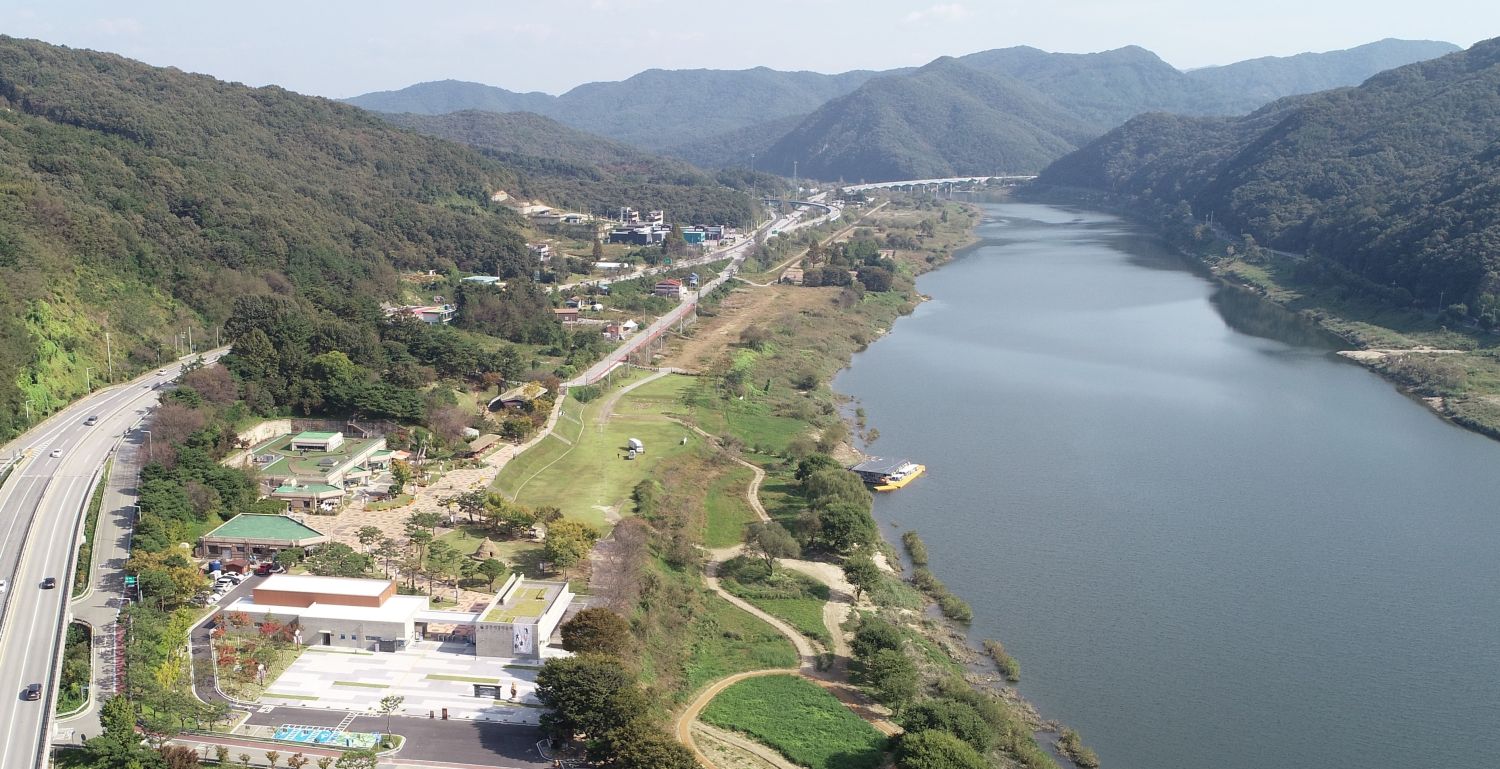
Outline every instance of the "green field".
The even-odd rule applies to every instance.
[[[569,518],[580,520],[607,532],[610,527],[605,511],[626,512],[631,490],[665,459],[688,450],[703,440],[666,416],[673,410],[680,410],[678,392],[692,381],[688,377],[670,376],[622,396],[614,406],[614,415],[604,421],[604,412],[612,398],[611,390],[585,405],[569,401],[553,434],[505,466],[493,486],[525,506],[556,506]],[[633,460],[624,459],[629,438],[638,438],[646,445],[646,453]],[[622,384],[621,377],[615,378],[616,389]]]
[[[729,547],[743,542],[745,525],[758,520],[746,497],[746,490],[753,477],[753,472],[748,468],[738,465],[715,481],[705,502],[705,528],[703,540],[705,546],[711,548]]]
[[[874,769],[882,764],[887,739],[819,686],[792,675],[773,675],[744,680],[734,684],[714,698],[701,714],[703,722],[744,733],[776,750],[792,762],[815,769]]]
[[[823,609],[829,598],[829,587],[810,576],[783,568],[778,569],[773,576],[767,577],[764,562],[741,557],[726,562],[721,569],[722,583],[725,589],[771,615],[786,622],[803,635],[827,645],[832,641],[823,619]]]
[[[698,619],[696,630],[698,636],[686,665],[686,684],[683,694],[694,692],[711,682],[734,673],[770,668],[795,668],[799,662],[796,650],[788,640],[768,624],[715,595],[707,597],[707,611]]]

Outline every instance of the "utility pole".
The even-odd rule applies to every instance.
[[[107,350],[108,372],[110,384],[113,382],[112,351],[112,347],[110,338],[110,334],[107,330],[105,333]]]
[[[93,367],[85,367],[86,383],[86,392],[92,392],[92,387],[91,374],[94,369]]]
[[[752,174],[754,173],[755,153],[751,152],[750,155],[750,170]]]
[[[189,324],[188,329],[188,333],[187,337],[188,341],[188,352],[190,356],[193,352],[192,333],[192,328]]]

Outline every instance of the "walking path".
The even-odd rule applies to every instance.
[[[100,700],[115,694],[123,683],[125,658],[122,635],[116,621],[124,604],[124,565],[129,556],[132,518],[137,500],[137,483],[140,464],[140,434],[133,432],[116,446],[94,534],[88,589],[70,602],[70,611],[74,619],[88,624],[91,629],[92,684],[89,688],[89,698],[83,709],[75,714],[57,720],[53,733],[75,742],[80,735],[96,735],[102,732],[97,712]]]

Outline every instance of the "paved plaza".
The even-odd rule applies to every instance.
[[[399,652],[383,653],[310,646],[284,674],[268,687],[260,701],[264,703],[365,713],[375,713],[382,698],[395,694],[405,698],[398,715],[425,717],[430,713],[440,719],[445,708],[450,719],[536,725],[542,712],[533,693],[539,660],[476,657],[469,645],[423,641]],[[475,684],[497,687],[483,696],[475,697]]]

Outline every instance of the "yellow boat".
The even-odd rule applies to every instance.
[[[904,460],[892,462],[876,458],[854,465],[850,470],[858,475],[876,491],[893,491],[904,487],[926,471],[925,466]]]

